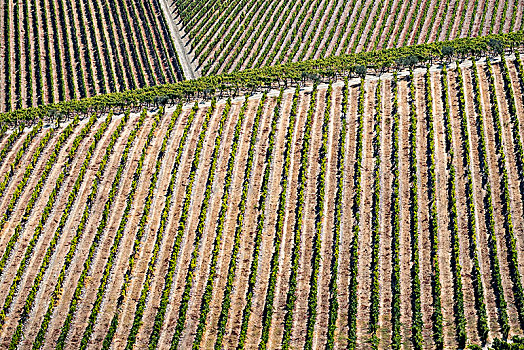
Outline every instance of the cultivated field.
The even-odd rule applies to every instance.
[[[409,0],[405,1],[391,0],[366,1],[360,0],[317,0],[291,1],[237,0],[225,1],[209,0],[203,1],[185,0],[170,1],[170,9],[179,27],[186,34],[183,38],[193,60],[194,67],[203,75],[312,59],[335,55],[446,40],[457,38],[516,31],[522,28],[524,2],[520,0]]]
[[[2,29],[0,44],[0,79],[2,87],[0,94],[0,111],[4,111],[107,93],[166,83],[172,83],[183,79],[179,72],[176,52],[159,1],[117,0],[70,1],[56,0],[2,0],[0,7],[0,25]]]
[[[0,304],[1,347],[17,348],[191,348],[363,348],[438,347],[454,348],[469,343],[491,342],[492,338],[524,334],[524,296],[522,287],[524,270],[524,187],[522,139],[524,135],[524,71],[521,61],[508,58],[505,62],[465,62],[462,68],[432,69],[326,85],[203,104],[172,107],[164,115],[153,112],[74,120],[57,128],[40,123],[29,129],[2,130],[0,142]]]

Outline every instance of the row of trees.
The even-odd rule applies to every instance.
[[[22,122],[30,123],[42,118],[48,118],[50,111],[54,109],[67,116],[95,112],[122,111],[126,109],[139,110],[144,107],[158,106],[159,103],[170,104],[214,96],[233,95],[282,86],[297,85],[306,81],[338,78],[352,75],[356,66],[363,66],[378,72],[384,72],[392,68],[401,70],[408,62],[409,66],[441,60],[445,57],[446,47],[452,49],[450,56],[488,55],[498,48],[514,50],[524,45],[524,32],[520,31],[508,34],[489,35],[483,37],[455,39],[451,41],[417,45],[341,56],[333,56],[323,59],[313,60],[248,70],[227,74],[203,77],[198,79],[122,92],[96,96],[80,100],[75,100],[44,106],[14,111],[0,115],[0,123],[16,124]]]

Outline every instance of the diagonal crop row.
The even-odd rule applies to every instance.
[[[420,266],[420,260],[419,243],[420,237],[418,211],[419,211],[418,198],[417,141],[417,124],[418,116],[416,110],[415,80],[413,70],[411,70],[409,80],[409,113],[410,117],[409,138],[409,162],[410,212],[411,251],[411,255],[412,265],[411,269],[412,291],[412,328],[412,342],[415,349],[423,349],[422,331],[423,327],[421,297]]]
[[[336,325],[338,316],[339,303],[338,302],[338,285],[337,281],[338,277],[339,261],[340,240],[342,216],[342,203],[344,188],[344,179],[345,155],[347,128],[347,114],[349,94],[348,83],[346,78],[342,92],[342,98],[341,115],[342,125],[340,133],[338,150],[337,155],[337,188],[335,198],[335,209],[333,235],[333,242],[331,264],[331,275],[329,285],[329,315],[327,332],[326,349],[330,350],[334,349]]]
[[[9,345],[10,349],[15,349],[23,338],[24,334],[24,326],[30,315],[39,289],[48,268],[51,264],[51,260],[55,252],[64,229],[72,211],[73,206],[80,190],[81,183],[82,183],[89,165],[89,159],[95,151],[95,139],[90,147],[78,176],[68,197],[65,208],[64,208],[58,225],[53,236],[50,241],[45,254],[32,285],[29,293],[25,300],[18,322],[17,327],[12,337]],[[114,149],[116,143],[129,118],[129,113],[126,113],[113,133],[107,146],[105,154],[102,158],[97,172],[95,176],[96,177],[95,184],[103,176],[107,167],[108,160]]]
[[[427,142],[428,146],[426,162],[428,169],[428,202],[430,203],[429,214],[429,224],[431,251],[432,289],[433,305],[432,319],[433,339],[437,348],[443,348],[443,326],[441,285],[439,255],[439,230],[437,208],[437,186],[435,152],[435,132],[433,110],[432,84],[429,64],[426,73],[425,86],[426,120],[428,133],[427,134]]]
[[[507,310],[507,303],[505,299],[504,291],[500,269],[500,264],[498,256],[498,244],[495,232],[495,224],[490,175],[489,167],[488,163],[484,122],[484,116],[481,98],[480,81],[476,62],[473,62],[472,70],[473,74],[473,87],[477,124],[476,126],[479,139],[478,144],[478,151],[480,162],[480,170],[482,178],[482,184],[486,191],[484,199],[484,206],[486,211],[485,218],[487,230],[488,245],[490,253],[489,255],[491,267],[491,287],[493,288],[498,310],[498,322],[503,336],[507,337],[509,330],[509,324]]]
[[[236,125],[232,148],[225,179],[226,179],[217,225],[208,275],[208,277],[200,305],[200,314],[196,332],[192,347],[193,350],[200,349],[202,338],[204,333],[207,316],[210,310],[209,306],[212,296],[214,281],[217,275],[216,270],[222,237],[224,232],[228,203],[229,193],[235,160],[235,156],[240,138],[241,124]],[[265,103],[268,95],[264,94],[259,102],[252,129],[246,165],[244,170],[243,189],[237,217],[237,226],[239,231],[238,236],[235,229],[235,238],[240,236],[246,207],[249,184],[253,170],[255,151],[260,123],[263,113]],[[238,241],[235,252],[238,252],[240,241],[235,239],[235,245]],[[239,113],[245,113],[244,110]]]
[[[174,281],[173,279],[178,259],[178,255],[181,248],[182,240],[189,217],[189,212],[194,182],[196,181],[196,171],[199,166],[201,153],[202,153],[205,137],[209,126],[211,117],[215,111],[216,103],[216,99],[212,99],[211,106],[205,114],[203,123],[191,164],[191,168],[183,202],[181,214],[175,236],[175,240],[171,249],[167,272],[164,278],[164,285],[159,305],[154,319],[153,326],[148,345],[149,349],[153,349],[157,348],[161,331],[164,321],[168,303],[170,298],[171,290]]]
[[[356,139],[356,152],[353,177],[354,187],[352,199],[352,213],[353,221],[351,229],[352,237],[349,249],[349,259],[350,263],[349,270],[349,287],[348,326],[348,349],[355,349],[357,341],[356,326],[356,321],[358,305],[357,291],[358,289],[358,266],[359,244],[359,239],[361,220],[361,198],[362,190],[361,186],[362,178],[361,174],[362,170],[363,153],[363,139],[365,90],[365,80],[361,79],[360,83],[357,112]]]
[[[242,186],[242,193],[239,206],[239,211],[236,222],[233,247],[229,264],[228,273],[226,281],[218,323],[218,329],[214,347],[217,350],[221,349],[226,329],[226,325],[231,304],[231,298],[238,260],[240,248],[240,243],[244,220],[245,210],[246,210],[249,185],[254,168],[254,149],[259,126],[256,126],[253,130],[248,153],[248,160],[246,164],[244,180]],[[264,175],[262,182],[258,204],[259,212],[257,220],[257,231],[255,237],[259,237],[263,227],[263,221],[265,217],[265,208],[272,162],[274,156],[273,154],[278,123],[280,118],[283,90],[281,88],[274,111],[268,143],[268,147],[266,153]],[[201,310],[201,314],[197,331],[193,345],[193,349],[200,348],[200,339],[205,327],[205,318],[208,301],[207,300],[209,293],[206,285],[206,292],[202,298]]]
[[[286,298],[286,302],[283,333],[281,346],[283,350],[288,350],[290,347],[291,335],[293,323],[293,315],[296,299],[296,293],[298,282],[297,278],[298,274],[300,253],[300,248],[302,236],[306,190],[308,169],[309,167],[309,154],[312,135],[313,117],[316,109],[317,91],[317,85],[314,84],[305,122],[305,129],[303,133],[303,138],[298,176],[297,201],[296,206],[295,223],[293,233],[293,240],[291,256],[291,271],[289,279],[289,287]],[[266,303],[264,309],[264,315],[267,315],[267,310],[273,307],[273,303],[271,299],[271,303]],[[264,318],[264,328],[268,328],[271,323],[271,319]],[[267,348],[259,344],[259,348],[264,349]]]
[[[185,325],[191,294],[201,243],[202,238],[205,233],[205,224],[210,203],[214,180],[218,163],[223,134],[224,126],[231,107],[231,101],[228,100],[219,125],[218,132],[211,158],[212,159],[206,183],[206,187],[193,243],[193,249],[186,275],[186,279],[179,309],[174,333],[171,340],[170,349],[174,350],[178,348]],[[227,210],[227,200],[231,186],[233,174],[235,158],[237,153],[243,123],[245,118],[248,101],[247,98],[243,104],[237,119],[232,145],[229,151],[229,157],[227,165],[223,198],[221,206],[221,214],[224,215]],[[218,220],[218,228],[223,227],[224,217]]]
[[[131,281],[136,260],[140,253],[140,250],[155,192],[170,138],[173,131],[182,111],[182,106],[180,103],[172,116],[166,132],[163,138],[161,147],[157,154],[155,166],[155,170],[151,176],[147,194],[135,237],[132,250],[128,260],[128,266],[124,275],[124,280],[121,287],[120,298],[124,299]],[[121,243],[128,220],[128,214],[131,210],[138,186],[132,186],[131,190],[128,195],[126,206],[110,249],[110,253],[105,265],[103,272],[97,291],[95,300],[91,307],[91,311],[88,319],[88,323],[84,331],[79,348],[84,350],[88,345],[92,334],[97,321],[103,300],[118,253],[119,248]],[[114,316],[117,320],[122,308],[116,308]],[[165,112],[161,109],[159,115]],[[136,171],[137,177],[141,174]],[[139,163],[140,169],[143,163]],[[146,155],[143,152],[144,160]]]
[[[392,326],[391,343],[391,347],[396,350],[400,349],[401,343],[400,323],[401,313],[400,307],[401,303],[400,298],[400,225],[400,205],[399,162],[399,126],[400,120],[398,100],[398,79],[396,73],[393,80],[393,103],[391,112],[393,119],[391,165],[392,163],[391,173],[393,174],[392,187],[391,214],[391,220],[392,240],[391,244],[392,258],[391,287],[392,291],[391,312],[391,322]]]
[[[52,191],[48,196],[48,200],[43,210],[38,223],[29,242],[27,244],[25,252],[15,276],[12,281],[8,294],[0,311],[0,329],[3,327],[16,293],[18,290],[24,274],[33,255],[34,249],[39,239],[50,216],[57,198],[59,197],[62,186],[69,175],[73,161],[81,143],[74,142],[67,155],[66,160],[62,165],[62,171],[58,177]],[[84,161],[79,175],[77,179],[78,183],[77,187],[79,188],[86,170],[93,155],[95,148],[106,130],[112,119],[112,113],[109,113],[105,121],[100,126],[95,135]],[[86,135],[79,135],[79,141]]]
[[[160,224],[157,231],[155,243],[146,274],[146,276],[136,309],[135,316],[135,320],[141,319],[145,308],[146,302],[158,260],[158,256],[169,218],[169,213],[172,203],[172,198],[175,186],[177,176],[181,161],[183,151],[184,151],[191,126],[198,108],[195,106],[191,111],[189,115],[177,148],[177,152],[173,166],[171,170],[171,177],[166,194],[166,201],[162,211]],[[103,343],[104,350],[109,347],[117,327],[118,317],[114,317]],[[120,296],[117,300],[116,309],[119,313],[123,305],[125,293],[127,289],[122,288]],[[83,339],[90,337],[92,330],[86,328]],[[178,109],[175,113],[179,113]]]
[[[94,261],[96,251],[100,242],[108,220],[101,220],[84,262],[82,271],[80,274],[69,308],[67,315],[64,320],[56,345],[56,349],[63,349],[74,317],[84,288],[85,283],[91,269],[91,266]],[[129,214],[133,205],[137,188],[139,184],[146,156],[154,138],[156,129],[160,121],[160,115],[164,113],[162,110],[155,115],[153,123],[145,143],[136,169],[133,175],[133,179],[130,190],[126,198],[126,206],[124,210],[121,214],[121,221],[115,236],[116,239],[121,236],[128,220]],[[111,259],[115,257],[116,249],[110,255]],[[103,276],[102,282],[105,280]]]
[[[315,232],[313,245],[312,268],[310,279],[310,289],[308,299],[308,316],[304,349],[313,349],[313,342],[314,328],[316,323],[318,303],[317,299],[318,295],[318,276],[321,265],[322,231],[322,226],[324,219],[324,208],[326,185],[326,178],[328,154],[328,144],[329,128],[332,100],[332,85],[330,84],[326,93],[326,103],[322,128],[322,144],[318,154],[320,168],[318,173],[316,186],[317,190],[317,194],[315,226]]]
[[[3,175],[3,179],[0,183],[0,197],[2,197],[9,183],[15,174],[15,170],[20,163],[22,158],[35,138],[36,134],[41,130],[42,125],[41,123],[35,127],[27,134],[25,139],[22,145],[18,150],[15,156],[15,158],[11,163],[7,172]],[[11,136],[15,137],[9,138],[7,143],[2,150],[2,153],[12,147],[15,142],[16,138],[20,136],[20,134],[23,130],[23,126],[14,131]]]
[[[453,275],[454,291],[454,305],[456,332],[457,339],[460,347],[465,347],[467,339],[466,328],[466,321],[464,311],[464,301],[462,277],[461,275],[462,269],[460,262],[460,251],[458,225],[458,217],[456,205],[456,170],[453,163],[455,155],[452,136],[453,132],[453,128],[451,124],[451,111],[449,99],[449,89],[448,76],[446,66],[444,66],[441,77],[442,89],[442,95],[444,108],[443,119],[445,130],[445,148],[447,155],[447,169],[449,173],[447,187],[449,222],[449,228],[451,235],[451,267]]]
[[[282,241],[287,193],[292,152],[292,144],[295,133],[295,126],[297,117],[300,89],[297,87],[294,92],[287,131],[285,144],[283,152],[284,156],[284,160],[283,169],[280,181],[281,187],[275,228],[274,249],[270,264],[270,277],[267,290],[265,304],[273,303],[279,263],[280,248]],[[259,200],[260,208],[257,218],[257,226],[254,238],[254,245],[253,254],[251,262],[246,295],[246,303],[243,310],[239,338],[236,350],[244,349],[247,335],[249,320],[252,312],[253,300],[257,278],[260,254],[265,217],[265,205],[268,193],[270,173],[270,163],[267,163],[261,190],[261,195]],[[266,326],[264,320],[271,319],[273,311],[272,307],[267,309],[268,313],[264,313],[261,343],[266,336],[263,334],[268,333],[270,325]],[[217,348],[219,339],[218,337],[214,347]],[[223,334],[219,340],[222,341]]]
[[[96,179],[93,183],[79,223],[71,240],[69,249],[65,257],[53,291],[49,301],[47,310],[40,325],[38,333],[32,347],[33,350],[39,349],[44,345],[45,337],[55,309],[60,301],[67,273],[72,263],[77,251],[78,246],[86,229],[89,218],[98,193],[100,183],[110,154],[106,153],[96,175]],[[130,152],[139,131],[144,123],[146,116],[145,110],[141,114],[135,127],[129,136],[125,147],[120,158],[118,167],[106,200],[98,228],[103,231],[109,219],[110,213],[123,177],[124,170],[130,157]],[[33,304],[36,297],[37,290],[26,299],[26,304]],[[47,267],[42,265],[39,273],[42,279]],[[41,279],[37,285],[35,284],[33,288],[38,290]]]
[[[477,327],[479,335],[483,343],[486,343],[489,331],[485,301],[484,300],[484,290],[478,255],[477,238],[477,228],[475,220],[475,204],[473,196],[474,190],[473,191],[472,168],[470,154],[471,150],[470,141],[470,136],[467,125],[467,116],[465,110],[465,100],[464,85],[462,69],[457,64],[457,76],[459,100],[459,112],[461,120],[461,130],[462,144],[464,148],[463,160],[465,164],[466,178],[466,191],[467,213],[470,242],[470,255],[473,261],[472,276],[473,285],[475,296],[475,304],[478,318],[477,323]]]
[[[509,192],[508,177],[509,177],[506,163],[506,159],[502,136],[502,130],[498,100],[496,92],[493,73],[491,65],[488,59],[486,66],[487,68],[487,75],[489,83],[489,92],[491,103],[491,110],[494,122],[495,136],[495,148],[498,155],[498,167],[501,174],[501,193],[502,207],[504,219],[505,236],[508,253],[508,263],[510,272],[510,276],[513,284],[513,290],[515,301],[520,323],[524,325],[524,295],[519,267],[517,248],[511,211],[511,197]],[[513,123],[513,129],[515,132],[515,123]],[[520,141],[519,137],[516,142]]]

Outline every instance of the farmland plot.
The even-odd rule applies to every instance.
[[[460,347],[523,334],[523,208],[522,145],[524,70],[519,56],[491,62],[482,61],[410,71],[257,94],[250,96],[148,111],[77,118],[56,126],[44,123],[4,130],[0,143],[2,177],[0,199],[0,312],[1,346],[15,348],[253,348],[395,348]]]

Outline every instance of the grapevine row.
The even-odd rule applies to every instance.
[[[518,256],[514,231],[514,227],[511,212],[511,202],[508,181],[508,173],[506,163],[506,159],[502,136],[502,130],[500,118],[500,114],[491,64],[488,59],[486,66],[487,68],[487,75],[489,83],[489,92],[491,103],[491,110],[493,118],[495,131],[495,146],[498,156],[498,166],[501,173],[501,198],[505,222],[504,224],[506,241],[508,253],[508,262],[513,288],[515,302],[520,322],[524,325],[524,295],[519,268]]]
[[[3,195],[9,183],[15,174],[15,170],[20,163],[22,158],[28,149],[34,139],[36,135],[41,129],[41,124],[32,129],[27,135],[22,145],[18,150],[15,156],[15,158],[11,163],[9,167],[9,171],[4,174],[3,179],[0,183],[0,197]],[[21,127],[14,131],[13,130],[12,138],[10,137],[2,152],[6,151],[12,147],[15,142],[15,138],[18,137],[23,130],[23,127]]]
[[[293,314],[295,305],[298,280],[297,281],[299,265],[300,250],[303,228],[303,223],[307,180],[307,176],[309,165],[309,156],[312,134],[313,119],[316,107],[317,93],[317,85],[314,85],[305,122],[305,129],[303,133],[303,137],[298,177],[297,200],[296,206],[295,223],[293,233],[293,240],[291,256],[291,273],[289,279],[289,288],[287,292],[283,334],[281,346],[283,350],[288,350],[290,346],[292,326],[293,326]],[[264,310],[264,315],[267,315],[267,310],[273,307],[273,301],[266,303]],[[268,330],[271,323],[271,318],[266,318],[264,324],[264,329]],[[264,337],[258,347],[265,350]]]
[[[477,133],[479,138],[478,145],[478,151],[480,162],[480,170],[482,178],[482,184],[486,191],[484,199],[484,206],[486,211],[485,218],[487,230],[488,245],[490,252],[489,256],[491,265],[491,285],[493,289],[498,309],[499,323],[502,335],[506,338],[509,332],[509,324],[507,310],[507,303],[505,298],[500,269],[500,264],[498,256],[498,244],[495,232],[495,224],[490,175],[487,152],[483,110],[481,99],[480,81],[476,62],[473,62],[472,70],[473,74],[473,87],[475,102],[475,107],[477,118]]]
[[[204,231],[213,185],[215,175],[218,162],[224,125],[231,106],[231,101],[228,100],[219,125],[218,133],[211,158],[212,160],[207,179],[206,187],[197,225],[189,267],[187,271],[185,285],[181,300],[174,333],[171,340],[171,344],[170,348],[173,350],[178,348],[185,324],[191,293],[195,271],[197,267],[197,262],[202,238]],[[248,102],[247,98],[243,104],[237,119],[232,145],[229,151],[229,157],[227,165],[223,198],[221,205],[220,213],[224,215],[227,208],[227,201],[231,185],[235,159],[238,149],[239,140],[243,122],[245,117]],[[217,226],[219,229],[223,229],[223,223],[225,218],[219,218]]]
[[[32,347],[33,350],[39,349],[44,345],[45,337],[55,309],[59,303],[67,274],[76,254],[79,243],[83,236],[97,196],[102,177],[109,155],[108,153],[104,158],[96,175],[96,179],[93,183],[79,223],[71,240],[69,249],[65,257],[53,291],[49,301],[47,310],[40,325],[38,333]],[[97,235],[100,236],[99,230],[104,231],[110,216],[112,206],[116,198],[123,176],[124,170],[127,165],[130,156],[130,152],[139,131],[144,123],[146,116],[145,110],[141,114],[135,127],[129,136],[125,147],[120,158],[119,165],[107,196],[104,207],[97,230]],[[34,292],[26,300],[26,304],[33,304],[36,297],[36,293],[41,282],[41,279],[33,288]],[[42,279],[47,267],[42,265],[39,275]]]
[[[348,349],[354,349],[357,341],[356,328],[356,322],[358,303],[357,293],[358,285],[358,266],[359,244],[359,239],[361,219],[361,195],[362,191],[361,184],[362,178],[361,178],[363,154],[363,138],[365,90],[365,82],[362,78],[360,83],[357,112],[356,139],[356,152],[353,178],[354,186],[352,200],[352,213],[353,221],[351,230],[352,236],[349,251],[349,269],[350,273],[349,282],[348,331]]]
[[[429,224],[431,251],[432,288],[433,304],[432,320],[433,326],[433,338],[436,348],[443,348],[443,326],[441,285],[439,255],[439,230],[437,208],[437,187],[435,151],[435,132],[433,110],[432,82],[430,68],[428,64],[426,73],[425,86],[426,95],[425,98],[426,106],[427,140],[428,148],[427,152],[428,176],[428,202],[430,203],[429,218]]]
[[[308,315],[305,344],[304,349],[313,349],[313,334],[317,316],[317,311],[318,303],[317,299],[318,293],[318,276],[321,265],[322,231],[322,224],[324,220],[324,206],[326,186],[326,172],[328,156],[328,137],[332,99],[332,85],[330,84],[326,93],[326,103],[322,128],[322,144],[318,154],[320,168],[317,178],[317,194],[314,243],[313,244],[312,270],[310,280],[310,288],[308,300]]]
[[[391,172],[393,175],[392,185],[391,216],[391,230],[392,240],[391,244],[392,258],[391,289],[392,289],[391,314],[392,331],[391,338],[391,348],[399,350],[401,345],[400,322],[401,313],[400,306],[401,303],[400,298],[400,239],[400,195],[399,190],[400,186],[399,181],[399,126],[400,120],[398,101],[398,79],[396,73],[393,79],[393,104],[391,113],[393,118],[392,129],[392,135]]]
[[[161,296],[160,303],[155,316],[151,335],[149,341],[149,348],[153,349],[157,348],[161,330],[164,322],[167,305],[169,302],[172,285],[174,281],[173,279],[178,260],[178,255],[180,251],[183,237],[189,217],[189,212],[194,182],[196,181],[196,171],[199,166],[201,153],[202,153],[204,141],[211,118],[215,110],[216,104],[216,99],[212,99],[211,106],[205,114],[203,123],[191,164],[191,169],[182,206],[181,214],[176,231],[175,238],[171,250],[167,272],[164,278],[164,285]]]
[[[465,110],[465,99],[463,75],[462,70],[457,63],[457,76],[459,100],[459,115],[461,119],[461,130],[462,144],[464,148],[463,159],[465,164],[466,178],[466,191],[467,213],[470,242],[470,255],[473,261],[472,275],[475,298],[475,304],[478,315],[477,327],[479,335],[483,343],[486,343],[489,331],[487,319],[486,307],[484,299],[484,290],[478,255],[477,238],[477,229],[475,219],[475,205],[473,195],[473,191],[472,168],[470,156],[471,149],[470,142],[470,137],[467,125],[467,116]]]
[[[447,69],[444,65],[442,72],[442,76],[441,80],[442,86],[442,94],[444,110],[443,119],[445,130],[445,148],[447,155],[447,163],[446,168],[449,172],[447,187],[449,222],[449,227],[451,235],[451,266],[453,275],[454,291],[454,304],[456,331],[457,339],[460,347],[464,347],[467,340],[466,327],[466,323],[464,311],[464,301],[462,277],[461,278],[462,268],[460,262],[460,250],[458,226],[458,218],[456,204],[456,170],[453,163],[455,155],[453,147],[451,114],[449,98],[449,87]]]
[[[275,229],[274,248],[270,264],[270,277],[266,294],[265,304],[272,304],[275,296],[276,279],[278,274],[280,249],[282,238],[286,208],[287,189],[289,184],[288,180],[292,153],[292,144],[295,133],[295,125],[298,111],[299,95],[299,87],[294,92],[290,114],[283,154],[284,154],[283,169],[280,181],[281,186]],[[246,295],[246,303],[243,310],[239,338],[237,346],[237,350],[244,349],[248,328],[249,320],[252,312],[253,300],[257,278],[262,238],[264,229],[266,201],[269,189],[270,171],[271,162],[266,164],[259,202],[261,205],[257,219],[257,226],[254,238],[254,245],[253,254],[251,262]],[[261,342],[269,336],[269,323],[266,327],[264,320],[272,318],[273,308],[268,308],[264,315]],[[222,340],[223,334],[220,339],[217,337],[215,349]]]
[[[194,341],[192,347],[195,350],[200,348],[203,335],[205,330],[206,320],[210,310],[209,305],[212,297],[214,281],[217,275],[216,269],[220,247],[225,225],[226,216],[228,205],[229,191],[231,184],[231,178],[233,174],[234,158],[238,146],[240,135],[240,123],[235,130],[231,154],[228,163],[228,168],[226,174],[226,182],[219,215],[209,270],[208,277],[200,305],[200,314]],[[247,161],[244,173],[242,196],[239,206],[239,212],[237,216],[237,225],[235,231],[235,238],[240,236],[246,207],[248,190],[254,163],[255,147],[264,107],[267,97],[264,93],[258,106],[253,125],[249,148]],[[232,259],[236,260],[236,254],[240,242],[236,238],[235,243],[234,251]],[[242,111],[239,113],[246,113]]]
[[[168,144],[173,130],[182,112],[182,106],[178,105],[177,109],[172,115],[166,132],[163,138],[161,147],[157,154],[155,165],[155,170],[151,176],[148,191],[145,199],[145,203],[140,218],[133,245],[132,252],[129,257],[127,269],[124,275],[123,281],[118,299],[124,299],[130,284],[136,260],[140,253],[143,238],[158,181],[160,175]],[[131,210],[138,186],[132,186],[131,190],[128,194],[126,206],[110,249],[110,253],[103,270],[103,273],[97,291],[95,300],[92,306],[87,325],[84,331],[79,348],[84,349],[87,347],[97,321],[103,300],[112,271],[128,220],[128,214]],[[113,318],[117,320],[121,312],[121,308],[116,308]],[[158,114],[164,114],[163,108]],[[137,168],[136,174],[140,175]],[[140,169],[143,163],[139,163]]]
[[[25,300],[21,314],[18,321],[17,327],[11,339],[9,347],[15,349],[24,336],[24,327],[33,308],[36,297],[45,274],[48,268],[51,264],[51,260],[61,237],[67,221],[70,216],[75,201],[78,195],[82,181],[89,165],[88,157],[92,157],[94,151],[93,142],[89,149],[79,174],[68,197],[66,204],[54,234],[50,241],[45,254],[32,285],[29,293]],[[129,113],[126,113],[117,127],[111,136],[109,143],[106,147],[106,151],[100,162],[99,168],[95,175],[95,183],[96,185],[104,174],[108,164],[108,160],[114,149],[114,147],[124,127],[129,119]],[[88,199],[93,198],[91,195]]]
[[[40,195],[47,179],[58,158],[60,150],[78,123],[78,118],[72,123],[71,123],[64,129],[56,143],[53,151],[48,159],[38,182],[33,190],[32,194],[25,208],[21,219],[10,238],[0,260],[0,275],[2,275],[7,262],[30,215],[35,206],[36,202]],[[0,227],[4,227],[5,224],[10,217],[14,209],[15,204],[20,197],[29,179],[33,172],[34,167],[45,146],[51,137],[53,130],[50,129],[33,155],[32,161],[26,168],[23,179],[19,183],[12,197],[8,207],[0,222]],[[81,131],[82,138],[76,139],[77,143],[85,136],[97,118],[93,116]]]
[[[342,218],[342,203],[344,188],[344,175],[347,126],[347,114],[349,94],[348,82],[346,78],[342,92],[341,119],[342,123],[339,140],[339,145],[337,155],[337,188],[335,198],[335,209],[333,235],[333,241],[331,265],[331,275],[329,285],[329,315],[327,331],[326,349],[330,350],[334,349],[336,325],[338,316],[339,303],[338,302],[338,285],[337,281],[338,275],[341,226]]]
[[[66,340],[81,297],[85,282],[89,274],[97,249],[102,237],[107,220],[101,220],[84,262],[82,271],[80,275],[72,297],[67,315],[64,320],[56,345],[56,349],[64,349]],[[115,235],[115,241],[123,234],[135,197],[136,192],[142,172],[145,159],[150,146],[155,135],[155,131],[160,121],[160,114],[163,114],[163,111],[159,111],[159,113],[155,115],[153,123],[145,143],[138,163],[132,178],[131,188],[127,195],[126,202],[126,206],[124,210],[121,214],[121,220],[117,231]],[[112,249],[111,259],[115,257],[116,249]],[[146,207],[148,202],[146,200]],[[94,307],[96,310],[96,303]],[[102,278],[102,284],[104,279]]]
[[[37,225],[31,238],[27,245],[24,255],[17,270],[15,277],[13,279],[3,306],[0,312],[0,329],[4,324],[12,303],[22,281],[22,278],[30,261],[33,256],[34,249],[39,240],[41,235],[53,209],[55,203],[60,194],[62,186],[69,175],[73,161],[81,143],[79,142],[73,142],[73,145],[69,151],[65,161],[62,166],[62,171],[58,177],[52,191],[48,196],[48,200],[43,210]],[[77,180],[79,188],[82,181],[89,162],[98,143],[102,137],[112,119],[112,114],[108,114],[105,121],[101,124],[94,136],[86,157],[84,161]],[[75,140],[82,140],[86,135],[79,134]]]
[[[411,243],[411,254],[412,266],[411,270],[412,290],[412,311],[413,315],[412,324],[412,342],[415,349],[423,349],[422,331],[423,327],[421,297],[420,264],[419,239],[420,241],[418,210],[419,212],[418,197],[417,142],[417,123],[418,117],[416,109],[415,78],[411,69],[409,80],[409,103],[410,109],[409,113],[410,117],[409,138],[409,161],[410,165],[409,169],[410,205],[410,221]]]

